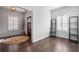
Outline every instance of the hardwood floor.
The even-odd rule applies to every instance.
[[[79,51],[79,42],[78,44],[78,53]]]
[[[78,45],[76,43],[69,42],[68,40],[65,39],[62,39],[62,38],[55,38],[55,37],[54,38],[48,37],[48,38],[46,38],[46,39],[42,40],[41,41],[36,43],[36,44],[34,44],[34,46],[33,46],[35,49],[37,49],[37,51],[42,51],[45,52],[45,51],[48,51],[48,52],[77,52],[78,51]],[[33,51],[36,51],[36,50],[33,50]],[[40,42],[41,42],[41,43]]]
[[[78,44],[77,43],[69,42],[69,40],[61,38],[53,37],[48,37],[44,39],[37,42],[33,44],[30,44],[28,40],[28,42],[26,42],[19,44],[7,45],[5,44],[1,45],[0,51],[3,52],[77,52],[78,50]]]

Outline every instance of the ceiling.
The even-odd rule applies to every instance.
[[[35,8],[40,7],[46,7],[51,10],[63,7],[64,6],[20,6],[20,7],[28,10],[31,11]]]
[[[16,9],[14,10],[21,12],[26,12],[28,10],[19,6],[15,6]],[[0,8],[11,9],[12,9],[12,6],[0,6]]]
[[[61,6],[16,6],[16,11],[22,12],[31,11],[38,7],[45,7],[51,10],[63,7]],[[0,6],[1,7],[9,9],[11,9],[11,6]]]

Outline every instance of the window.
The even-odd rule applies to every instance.
[[[68,16],[66,15],[62,16],[58,16],[57,19],[57,30],[61,31],[59,30],[64,31],[68,32]]]
[[[67,32],[68,30],[68,17],[69,16],[65,15],[61,17],[63,18],[62,19],[63,25],[62,30]]]
[[[8,29],[11,30],[17,30],[18,28],[18,17],[8,15]]]
[[[62,23],[61,16],[58,16],[57,19],[57,30],[62,30],[62,27],[61,29],[62,25],[61,21]]]

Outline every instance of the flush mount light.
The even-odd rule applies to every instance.
[[[16,7],[15,6],[11,6],[11,10],[14,11],[16,11]]]

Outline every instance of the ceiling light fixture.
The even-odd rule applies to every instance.
[[[16,11],[16,7],[15,6],[11,6],[11,10],[14,11]]]

